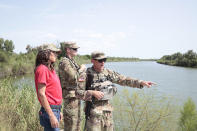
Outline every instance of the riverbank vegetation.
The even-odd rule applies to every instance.
[[[0,126],[2,130],[5,129],[5,131],[9,130],[12,131],[38,131],[42,129],[39,123],[39,119],[38,114],[40,106],[38,102],[34,88],[28,85],[26,85],[16,86],[12,84],[14,82],[10,79],[5,79],[0,81],[0,108]]]
[[[161,97],[156,96],[156,92],[143,93],[145,92],[142,90],[132,92],[134,93],[129,93],[128,90],[123,90],[123,91],[122,95],[115,97],[114,101],[115,109],[114,118],[116,129],[122,131],[129,131],[127,130],[134,131],[167,131],[165,130],[171,131],[175,131],[178,127],[179,111],[180,107],[175,104],[174,105],[175,101],[169,97],[165,96],[159,96]]]
[[[37,47],[32,47],[29,45],[26,46],[26,52],[24,53],[20,53],[18,54],[13,52],[14,48],[15,48],[14,44],[12,40],[5,40],[2,38],[0,38],[0,78],[8,76],[15,76],[22,75],[26,74],[33,73],[34,69],[35,61],[38,50],[42,49],[42,45]],[[81,64],[85,64],[90,63],[90,59],[91,59],[90,55],[77,55],[75,58],[78,63]],[[132,58],[114,57],[109,57],[108,62],[127,61],[139,61],[139,58]],[[58,58],[58,62],[60,60],[62,56],[65,56],[65,52],[63,51],[59,54]],[[57,45],[57,47],[63,49],[63,45],[62,42]]]
[[[171,55],[166,55],[161,58],[158,61],[157,59],[157,63],[169,65],[175,66],[190,67],[197,68],[197,56],[196,52],[192,51],[194,50],[191,50],[187,51],[188,52],[181,54],[183,53],[178,52]]]
[[[175,104],[176,100],[170,97],[166,96],[160,96],[160,97],[155,94],[158,92],[150,92],[146,93],[142,90],[130,92],[126,89],[114,96],[112,103],[114,107],[114,114],[113,112],[114,120],[115,130],[122,131],[134,130],[145,131],[149,130],[151,131],[155,130],[156,131],[184,131],[189,129],[189,131],[195,131],[197,128],[196,124],[197,118],[197,114],[195,105],[191,99],[190,99],[185,103],[183,108]],[[19,131],[42,131],[43,129],[39,123],[39,119],[38,114],[40,107],[36,94],[35,89],[32,85],[24,84],[13,84],[12,79],[5,79],[0,81],[0,128],[4,131],[10,130]],[[61,127],[63,127],[63,122],[61,122]],[[84,123],[84,119],[82,119],[82,123]]]
[[[190,97],[185,103],[183,107],[183,109],[181,109],[181,116],[179,122],[179,131],[197,131],[197,115],[196,106]]]

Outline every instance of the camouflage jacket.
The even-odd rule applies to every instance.
[[[73,60],[67,57],[63,57],[61,61],[60,60],[59,69],[59,75],[61,83],[62,88],[64,89],[64,88],[69,90],[73,90],[75,89],[73,88],[77,86],[77,80],[79,76],[79,71],[78,73],[79,67],[79,65]]]
[[[59,67],[59,76],[61,84],[62,90],[63,88],[63,94],[65,98],[65,95],[71,96],[75,97],[75,92],[74,92],[79,85],[80,85],[78,81],[79,78],[82,73],[81,71],[80,73],[80,67],[74,60],[67,57],[63,57],[60,62]],[[66,90],[66,94],[65,92]]]
[[[96,72],[93,67],[91,67],[87,69],[86,74],[86,91],[82,90],[81,91],[78,87],[77,92],[78,93],[80,94],[77,94],[79,98],[86,100],[90,100],[91,98],[90,99],[90,94],[86,92],[89,90],[93,90],[89,87],[91,87],[92,81],[98,81],[96,80],[106,79],[112,82],[113,83],[120,84],[118,85],[133,87],[140,88],[144,87],[141,84],[142,80],[135,79],[130,77],[127,77],[111,70],[104,68],[105,69],[101,72]],[[92,79],[93,80],[88,80],[90,77],[87,76],[90,75]]]

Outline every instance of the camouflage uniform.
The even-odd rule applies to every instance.
[[[87,96],[87,90],[95,90],[94,87],[92,89],[92,85],[96,82],[100,81],[101,82],[106,81],[104,80],[124,86],[135,87],[140,88],[144,87],[140,84],[141,82],[141,80],[134,79],[129,77],[126,77],[117,73],[117,72],[112,71],[105,68],[104,69],[104,70],[100,72],[96,72],[93,67],[90,68],[88,68],[86,74],[87,72],[86,87],[86,91],[82,91],[81,89],[81,95],[80,97],[84,99],[85,98],[89,98],[90,101],[86,101],[86,107],[85,111],[86,115],[86,130],[89,131],[113,131],[113,121],[112,114],[113,108],[109,102],[109,100],[97,100],[94,97],[90,98],[90,96]],[[99,53],[97,53],[95,54],[99,57],[96,58],[104,58],[103,54]],[[91,57],[94,58],[94,55]],[[84,96],[83,94],[84,92]]]
[[[67,131],[79,131],[80,129],[80,114],[81,116],[80,107],[80,101],[75,95],[75,89],[80,87],[79,86],[78,79],[82,73],[80,70],[80,66],[72,59],[66,56],[67,57],[63,57],[59,65],[59,75],[61,83],[63,96],[64,108],[63,106],[64,124],[64,130]],[[75,43],[66,43],[65,45],[69,48],[74,48],[72,47],[78,48]]]

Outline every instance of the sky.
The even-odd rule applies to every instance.
[[[46,43],[53,43],[57,45],[59,42],[68,41],[76,42],[80,47],[78,53],[82,55],[89,54],[94,51],[103,51],[107,56],[124,57],[153,58],[159,58],[165,55],[169,55],[178,52],[184,53],[190,50],[197,52],[197,0],[31,0],[0,0],[0,38],[11,40],[14,42],[15,48],[14,53],[26,52],[26,47],[29,43],[33,48]]]

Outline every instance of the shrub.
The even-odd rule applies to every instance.
[[[153,92],[147,94],[142,91],[134,92],[132,94],[127,91],[129,90],[124,90],[122,95],[121,96],[121,97],[116,96],[113,102],[114,108],[114,114],[115,128],[116,130],[127,131],[173,131],[177,128],[178,116],[177,112],[178,108],[177,107],[170,98],[171,97],[159,96],[161,97],[156,96]]]
[[[39,131],[43,130],[39,123],[38,113],[40,106],[40,105],[37,99],[35,91],[31,86],[26,85],[14,86],[11,84],[13,80],[7,79],[5,80],[1,80],[0,83],[0,109],[0,126],[4,126],[1,128],[5,128],[12,129],[15,131]]]
[[[181,111],[181,115],[179,123],[180,129],[183,131],[196,131],[197,129],[197,113],[195,105],[191,98],[189,98],[185,103],[182,110]]]
[[[5,63],[9,62],[8,61],[8,57],[4,51],[0,51],[0,62]]]

